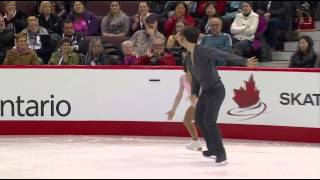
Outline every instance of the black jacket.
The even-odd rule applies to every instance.
[[[302,55],[301,53],[297,52],[292,55],[291,60],[289,66],[289,68],[314,68],[316,65],[317,58],[318,58],[316,53],[312,52],[306,55]]]
[[[295,8],[299,5],[299,1],[272,1],[271,4],[269,11],[271,13],[271,17],[276,17],[290,19],[296,15],[294,15],[295,11]],[[259,10],[259,9],[264,11],[267,12],[269,1],[255,1],[254,4],[254,9],[255,11]]]
[[[229,53],[223,51],[218,49],[205,47],[204,46],[196,45],[194,52],[194,66],[191,58],[191,53],[189,52],[186,58],[186,64],[188,69],[192,75],[192,95],[199,96],[200,86],[203,90],[207,90],[215,86],[221,79],[216,68],[216,61],[220,60],[226,61],[230,61],[242,65],[246,65],[246,59],[242,57]]]
[[[198,26],[202,33],[206,33],[206,26],[208,22],[209,17],[208,16],[204,16],[201,20]]]
[[[6,52],[6,50],[11,49],[14,45],[14,38],[15,36],[13,31],[6,29],[4,31],[0,32],[0,52]]]
[[[38,16],[39,20],[39,25],[43,27],[47,30],[49,34],[56,33],[60,35],[62,35],[62,28],[63,24],[62,23],[62,19],[59,17],[55,15],[51,14],[47,22],[43,14]]]
[[[6,56],[6,52],[11,49],[14,45],[14,35],[13,31],[7,29],[1,32],[0,33],[0,64],[3,64],[3,62]]]
[[[72,46],[74,47],[74,51],[78,53],[82,53],[80,54],[85,55],[87,54],[87,49],[86,45],[84,41],[84,37],[79,33],[75,32],[74,33],[71,37],[67,36],[61,36],[63,37],[61,38],[66,37],[70,38],[72,42]]]
[[[103,51],[104,52],[101,52],[97,58],[93,60],[88,53],[84,60],[83,65],[93,65],[91,64],[92,60],[95,62],[95,65],[111,65],[113,64],[110,59],[111,59],[111,56],[108,55],[107,52]]]
[[[27,15],[20,11],[17,11],[15,17],[13,19],[9,20],[5,17],[5,19],[6,27],[14,31],[16,34],[19,33],[27,27]]]

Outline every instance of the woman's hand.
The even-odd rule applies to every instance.
[[[168,116],[168,120],[172,120],[175,114],[175,111],[171,110],[165,114],[169,115]]]

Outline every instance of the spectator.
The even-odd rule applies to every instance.
[[[228,1],[224,15],[220,14],[222,18],[223,22],[223,29],[222,31],[230,34],[231,33],[230,31],[231,25],[236,15],[237,14],[242,12],[241,7],[242,1]]]
[[[175,66],[176,64],[175,60],[173,56],[173,55],[165,51],[165,42],[161,39],[155,39],[152,48],[148,48],[146,56],[141,57],[141,60],[139,64],[144,65],[158,65]]]
[[[72,1],[54,1],[52,2],[55,10],[53,11],[55,11],[55,15],[59,16],[62,20],[66,19],[69,14],[70,14],[71,9]],[[84,2],[86,2],[85,0]]]
[[[211,30],[210,31],[209,20],[210,19],[213,17],[218,16],[216,13],[215,4],[213,3],[208,3],[205,7],[205,15],[202,19],[200,25],[200,29],[203,34],[210,34]]]
[[[226,52],[231,52],[232,48],[232,40],[230,35],[225,33],[223,33],[221,32],[222,26],[223,24],[221,19],[217,17],[212,17],[214,18],[209,19],[209,24],[211,32],[211,34],[203,37],[200,43],[201,45],[206,46],[210,48],[215,48],[220,49]],[[224,62],[226,61],[218,61],[217,64],[217,66],[228,65]]]
[[[37,55],[33,50],[28,47],[27,36],[27,35],[23,33],[18,33],[15,38],[16,44],[16,48],[14,48],[8,51],[7,55],[4,62],[4,65],[38,65],[41,63],[40,62]]]
[[[121,46],[122,46],[122,51],[124,55],[123,64],[126,65],[137,65],[139,62],[140,58],[134,53],[134,49],[133,45],[131,41],[124,41]]]
[[[186,51],[186,49],[180,45],[180,44],[178,41],[181,37],[182,32],[185,27],[184,21],[180,20],[176,22],[176,27],[174,35],[169,36],[167,43],[167,49],[174,57],[176,61],[176,65],[181,66],[183,63],[183,56]]]
[[[145,56],[148,48],[152,46],[155,39],[161,39],[165,42],[166,39],[163,34],[161,34],[158,30],[158,23],[157,18],[159,17],[155,14],[151,14],[145,18],[146,28],[145,30],[140,30],[135,33],[134,34],[130,39],[130,40],[134,45],[134,50],[137,54],[139,56]]]
[[[314,50],[313,46],[314,44],[312,39],[308,36],[303,36],[299,38],[298,47],[297,51],[292,55],[289,66],[291,68],[312,68],[316,66],[316,62],[318,57]]]
[[[7,51],[11,49],[14,45],[14,32],[12,30],[6,29],[5,21],[3,16],[0,13],[0,64],[2,65],[4,61],[6,54]]]
[[[210,19],[209,20],[209,24],[211,33],[210,34],[203,37],[200,43],[200,44],[211,48],[215,48],[220,49],[226,52],[231,52],[232,48],[232,40],[230,35],[225,33],[223,33],[221,32],[223,24],[221,19],[218,17],[214,17]]]
[[[38,15],[39,21],[39,25],[42,27],[46,28],[46,29],[53,39],[57,39],[59,38],[57,37],[62,35],[62,19],[53,13],[53,6],[51,2],[49,1],[42,1],[40,4],[39,8],[39,12],[40,14]]]
[[[265,33],[266,38],[269,45],[272,50],[279,49],[281,47],[279,42],[280,30],[287,30],[289,35],[292,31],[292,25],[294,14],[294,10],[298,5],[299,1],[259,1],[257,2],[256,3],[256,11],[260,14],[264,14],[268,21],[267,29]]]
[[[21,32],[21,31],[27,27],[27,15],[24,13],[16,9],[16,1],[4,1],[5,10],[5,14],[4,16],[7,28],[8,28],[11,30],[16,34]]]
[[[73,25],[75,32],[79,32],[80,33],[84,36],[95,36],[99,35],[99,31],[100,26],[96,17],[93,13],[88,11],[85,9],[85,5],[83,1],[74,1],[72,5],[72,10],[67,19],[71,20],[73,23]]]
[[[71,39],[72,43],[72,50],[75,52],[82,54],[86,54],[86,51],[83,46],[83,39],[82,34],[74,31],[73,25],[72,21],[69,20],[65,20],[63,24],[63,38],[66,37]]]
[[[148,1],[148,5],[150,8],[151,12],[159,15],[159,18],[163,18],[168,19],[166,18],[170,17],[171,11],[174,12],[175,4],[176,6],[176,1]]]
[[[132,17],[132,23],[131,30],[133,33],[139,30],[144,30],[145,28],[145,24],[144,20],[149,14],[150,16],[150,10],[147,2],[145,1],[140,1],[138,7],[138,13]]]
[[[41,58],[44,64],[47,64],[50,58],[50,56],[53,50],[51,39],[46,29],[40,26],[39,25],[39,20],[34,16],[30,16],[27,21],[28,23],[28,27],[22,31],[22,33],[26,33],[28,38],[28,42],[29,48],[35,51],[36,51],[37,55]]]
[[[233,35],[233,45],[234,43],[238,54],[241,56],[246,57],[251,57],[252,50],[251,46],[253,41],[254,40],[259,21],[259,15],[252,11],[252,3],[248,2],[243,2],[242,4],[242,8],[243,12],[236,15],[235,19],[231,26],[231,32]]]
[[[29,49],[30,48],[36,50],[41,49],[42,44],[41,46],[40,36],[43,35],[48,35],[48,31],[44,28],[40,26],[39,25],[39,20],[34,16],[29,16],[27,22],[28,20],[28,27],[21,32],[27,34],[28,38]]]
[[[60,43],[60,47],[58,51],[52,54],[52,55],[49,62],[50,65],[78,65],[79,63],[79,55],[76,53],[72,51],[72,43],[71,39],[67,38],[63,38]]]
[[[194,17],[195,18],[199,18],[201,19],[205,14],[205,7],[209,1],[205,0],[207,1],[183,1],[188,7],[190,16]]]
[[[258,12],[259,17],[259,21],[255,36],[255,39],[253,40],[252,47],[254,51],[257,58],[261,62],[272,61],[272,56],[269,45],[268,44],[266,41],[264,34],[267,28],[267,20],[263,13],[262,15],[261,12]]]
[[[177,21],[181,19],[184,20],[184,21],[187,26],[195,26],[195,22],[193,18],[189,15],[188,10],[188,8],[186,4],[182,2],[178,2],[176,5],[175,10],[175,12],[173,16],[168,19],[165,23],[164,31],[165,30],[166,37],[168,37],[174,33],[175,26]]]
[[[100,38],[92,38],[89,44],[89,48],[87,54],[85,58],[85,61],[81,64],[88,65],[98,65],[113,64],[110,62],[108,62],[109,58],[108,59],[108,55],[104,50],[102,42]]]
[[[151,12],[157,14],[159,18],[158,21],[159,26],[158,29],[162,34],[165,34],[164,25],[165,23],[168,19],[170,17],[174,14],[175,8],[177,2],[175,1],[148,1],[148,4],[150,8]]]
[[[69,14],[71,10],[71,7],[72,1],[50,1],[52,5],[52,14],[56,15],[56,16],[60,17],[61,20],[66,19]],[[34,8],[33,15],[37,15],[38,13],[39,8],[42,1],[35,1],[34,6],[35,6]],[[85,2],[87,1],[82,1]]]
[[[127,15],[121,10],[120,5],[118,1],[112,1],[110,5],[110,11],[103,19],[101,25],[102,36],[107,37],[115,37],[124,36],[128,35],[130,28],[130,21]]]
[[[315,28],[314,16],[313,13],[311,5],[313,3],[305,1],[302,1],[300,2],[303,3],[296,7],[296,16],[294,19],[293,31],[294,30],[301,31],[310,30],[314,30]]]
[[[167,46],[166,47],[170,49],[171,48],[180,47],[182,46],[178,43],[177,38],[178,40],[180,36],[181,37],[182,32],[185,27],[184,21],[181,20],[176,23],[176,27],[173,35],[170,35],[167,42]]]

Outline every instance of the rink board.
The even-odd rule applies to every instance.
[[[186,92],[177,111],[174,120],[168,121],[165,113],[170,109],[179,88],[179,79],[183,73],[179,67],[108,66],[91,67],[85,66],[35,66],[31,67],[13,66],[3,66],[0,71],[2,88],[0,99],[0,134],[4,135],[15,134],[88,134],[133,135],[168,136],[188,136],[181,122],[185,111],[189,106]],[[320,142],[320,69],[281,69],[259,68],[254,69],[221,67],[219,72],[226,87],[226,96],[219,115],[219,121],[224,137],[229,138],[253,139],[307,142]]]

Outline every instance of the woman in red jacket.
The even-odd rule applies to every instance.
[[[182,19],[188,27],[189,26],[195,26],[195,20],[190,16],[188,11],[188,7],[185,3],[181,2],[177,3],[175,8],[175,12],[165,23],[165,28],[164,26],[165,34],[168,37],[173,34],[176,24],[177,21]]]

